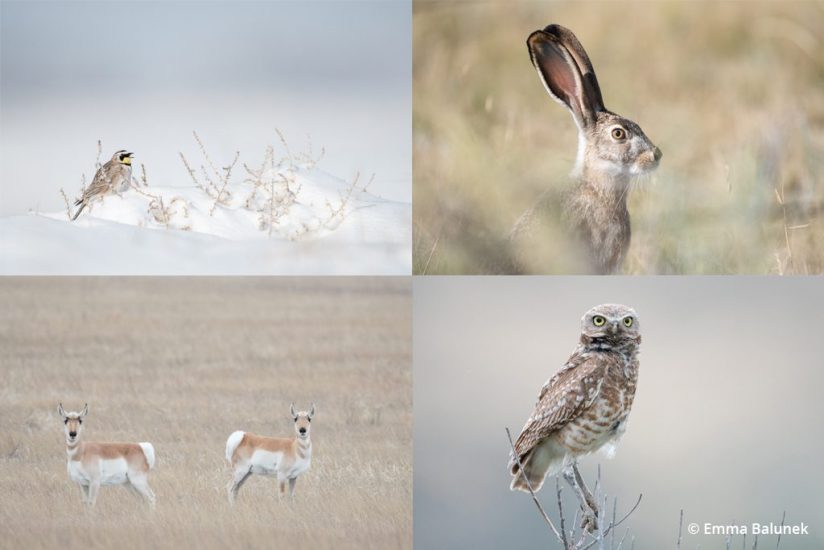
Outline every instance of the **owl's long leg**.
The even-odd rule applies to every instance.
[[[585,499],[587,504],[597,516],[599,507],[598,503],[593,495],[589,490],[581,475],[576,462],[573,462],[571,469],[574,475],[576,484],[580,489]]]
[[[572,465],[563,471],[563,477],[575,492],[579,500],[582,512],[582,529],[589,532],[595,532],[598,528],[598,506],[594,497],[587,487],[577,467],[577,463],[573,463]]]

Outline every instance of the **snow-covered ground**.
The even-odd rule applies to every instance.
[[[230,178],[224,179],[224,168],[196,172],[190,186],[156,187],[135,181],[132,189],[96,200],[72,223],[68,208],[60,212],[38,213],[0,218],[0,274],[182,275],[187,274],[409,274],[411,270],[411,204],[383,199],[369,192],[367,179],[345,181],[321,171],[312,160],[275,160],[270,148],[262,165],[246,169],[236,165]]]

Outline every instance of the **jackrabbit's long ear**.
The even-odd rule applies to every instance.
[[[531,59],[547,90],[553,98],[565,105],[571,112],[579,128],[584,129],[594,124],[597,112],[605,110],[599,85],[592,65],[583,47],[571,31],[559,25],[549,25],[545,29],[533,32],[528,38],[527,43]]]
[[[64,418],[67,417],[67,416],[61,402],[60,404],[59,402],[58,412],[60,416]]]

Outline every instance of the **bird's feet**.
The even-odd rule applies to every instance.
[[[581,507],[581,527],[582,531],[586,532],[591,533],[597,532],[599,528],[598,523],[598,517],[597,512],[592,510],[587,507]]]

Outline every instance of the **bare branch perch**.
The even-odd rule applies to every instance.
[[[606,526],[603,521],[598,521],[597,525],[587,524],[588,519],[585,507],[589,507],[591,502],[594,507],[592,511],[598,517],[603,517],[608,505],[605,494],[600,503],[586,488],[579,470],[574,466],[564,477],[580,494],[581,508],[575,515],[572,528],[567,536],[559,476],[556,476],[556,498],[559,515],[560,531],[555,525],[546,512],[536,495],[529,479],[525,473],[520,458],[517,454],[509,428],[505,428],[509,442],[512,455],[518,466],[520,475],[524,480],[531,496],[540,514],[564,550],[587,550],[598,544],[600,549],[604,548],[607,541],[609,549],[615,549],[615,529],[630,517],[640,505],[643,496],[641,493],[634,505],[621,519],[617,519],[617,498],[613,498],[613,505],[610,523]],[[583,512],[580,537],[575,536],[579,511]],[[622,548],[629,531],[628,528],[618,543],[617,549]],[[600,496],[600,466],[599,468],[599,480],[595,483],[596,490]],[[580,480],[581,486],[576,487],[576,478]],[[631,545],[635,546],[633,537]]]

